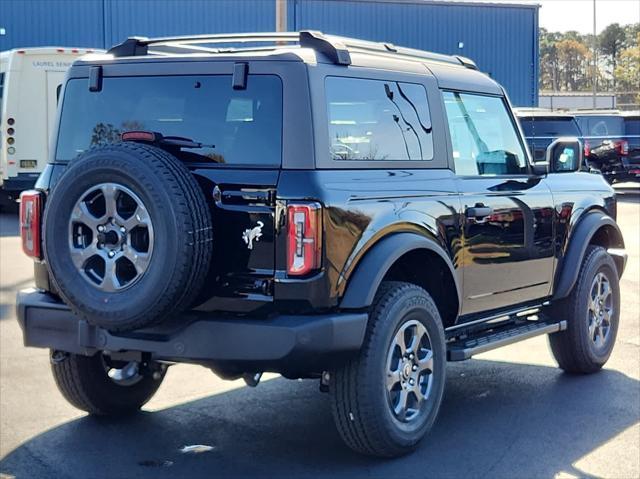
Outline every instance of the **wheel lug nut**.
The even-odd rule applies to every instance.
[[[409,382],[409,383],[412,387],[415,383],[415,382],[412,378]]]
[[[417,365],[413,365],[412,369],[413,371],[417,371],[418,367]]]
[[[412,359],[414,358],[414,354],[412,352],[409,356],[409,359],[413,360]]]
[[[126,229],[123,225],[123,227],[120,227],[120,232],[122,233],[126,233]]]
[[[99,232],[103,232],[104,230],[105,229],[103,225],[99,225],[97,228],[97,229]]]
[[[115,252],[113,251],[109,251],[108,254],[109,257],[111,258],[115,256]]]

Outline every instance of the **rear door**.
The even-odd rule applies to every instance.
[[[514,120],[503,97],[451,91],[443,92],[458,187],[460,193],[464,220],[463,235],[463,262],[464,292],[462,314],[467,315],[501,308],[545,297],[549,294],[553,268],[553,206],[551,192],[542,179],[530,175],[524,146],[516,131]]]
[[[174,152],[194,174],[202,187],[213,215],[214,258],[203,308],[228,310],[238,307],[248,311],[272,300],[271,283],[274,275],[275,253],[275,193],[282,161],[283,81],[276,67],[266,72],[265,67],[249,65],[250,73],[244,79],[244,85],[234,84],[234,71],[239,70],[233,62],[184,62],[177,64],[159,62],[147,68],[128,68],[121,64],[103,65],[104,76],[100,92],[89,91],[87,78],[78,70],[78,78],[71,78],[66,87],[56,154],[57,161],[68,162],[87,148],[120,141],[122,133],[133,130],[155,131],[165,136],[185,137],[200,143],[199,147]],[[250,301],[228,301],[239,296]]]

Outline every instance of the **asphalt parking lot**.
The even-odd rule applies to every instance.
[[[224,382],[202,367],[174,365],[158,393],[139,415],[126,419],[110,420],[91,418],[67,404],[55,387],[45,350],[24,348],[14,312],[14,292],[31,284],[31,263],[20,251],[16,215],[0,216],[0,459],[0,477],[32,478],[199,477],[257,476],[302,477],[427,477],[446,478],[488,477],[520,478],[583,477],[640,478],[640,189],[626,188],[620,190],[618,220],[625,238],[630,260],[621,283],[623,306],[617,345],[607,367],[598,374],[578,377],[566,375],[556,368],[544,336],[485,354],[469,362],[450,364],[443,406],[434,430],[414,454],[390,462],[358,456],[344,447],[332,422],[327,395],[319,394],[317,381],[288,381],[274,376],[253,390],[240,381]],[[212,445],[212,451],[196,454],[181,454],[180,447],[195,444]]]

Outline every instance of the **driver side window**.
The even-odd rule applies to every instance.
[[[515,129],[502,98],[457,92],[443,92],[446,111],[453,149],[453,156],[457,175],[474,176],[518,175],[527,173],[526,156]]]

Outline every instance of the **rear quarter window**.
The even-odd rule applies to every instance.
[[[123,132],[134,130],[154,131],[166,136],[184,137],[203,144],[201,148],[189,149],[189,158],[221,165],[242,165],[279,166],[281,162],[282,138],[282,83],[277,75],[249,75],[246,90],[233,90],[231,75],[198,76],[136,77],[104,77],[102,91],[89,92],[87,79],[71,79],[65,88],[56,155],[56,161],[67,162],[92,147],[118,142]]]
[[[431,124],[425,87],[419,84],[391,81],[338,77],[327,77],[325,81],[330,149],[330,155],[333,160],[396,161],[408,160],[428,161],[433,159],[433,144]]]

